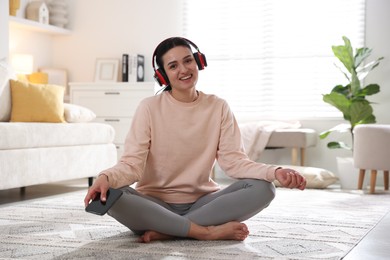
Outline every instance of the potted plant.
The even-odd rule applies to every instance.
[[[338,67],[347,79],[347,85],[336,85],[329,94],[323,94],[323,101],[337,108],[343,114],[343,118],[349,123],[340,124],[330,129],[320,133],[320,139],[325,139],[333,132],[349,132],[352,141],[351,145],[338,141],[331,141],[326,146],[331,149],[343,148],[353,151],[353,130],[356,125],[375,123],[376,121],[371,103],[366,97],[380,92],[380,88],[378,84],[369,84],[365,86],[363,80],[368,74],[371,71],[378,66],[383,57],[367,63],[363,63],[370,55],[373,50],[366,47],[359,48],[354,51],[348,38],[343,36],[344,45],[336,46],[332,46],[332,52],[345,68]],[[343,187],[343,181],[340,173],[344,173],[346,169],[340,170],[340,162],[343,164],[350,163],[353,170],[353,162],[352,158],[347,159],[349,162],[341,158],[337,158],[339,164],[339,176]],[[348,181],[350,186],[352,181]]]
[[[348,82],[345,86],[341,85],[338,85],[333,88],[329,94],[323,95],[323,101],[335,107],[343,114],[343,117],[349,124],[340,124],[320,134],[320,139],[325,139],[331,132],[349,132],[351,135],[353,145],[353,130],[356,125],[363,124],[375,123],[376,121],[371,104],[366,98],[366,97],[380,92],[380,88],[378,84],[371,84],[364,86],[363,80],[368,74],[371,71],[378,66],[383,57],[377,59],[366,64],[363,63],[370,55],[373,50],[366,47],[359,48],[353,51],[350,40],[343,35],[344,45],[336,46],[332,46],[333,53],[344,66],[346,69],[339,68],[346,78]],[[342,148],[352,150],[352,147],[343,142],[332,141],[327,144],[328,148],[333,149]]]

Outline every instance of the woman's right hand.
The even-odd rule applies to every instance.
[[[88,189],[88,192],[84,199],[85,207],[87,207],[91,200],[95,199],[95,198],[100,192],[100,200],[102,201],[106,201],[106,195],[109,188],[109,184],[107,175],[101,174],[95,181],[92,186]]]

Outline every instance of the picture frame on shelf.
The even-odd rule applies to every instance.
[[[103,59],[99,58],[96,60],[95,77],[95,82],[117,82],[118,80],[119,59]]]

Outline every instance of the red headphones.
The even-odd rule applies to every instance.
[[[199,70],[203,70],[207,65],[207,61],[205,55],[201,53],[198,47],[191,41],[185,38],[179,37],[173,37],[165,40],[159,44],[153,54],[152,59],[152,64],[155,74],[154,72],[154,77],[157,82],[158,82],[160,86],[168,86],[169,84],[169,80],[163,68],[158,68],[157,70],[155,66],[156,52],[160,45],[164,43],[169,40],[174,40],[172,39],[178,38],[183,40],[188,43],[188,45],[192,46],[197,50],[193,54],[195,60],[197,64]]]

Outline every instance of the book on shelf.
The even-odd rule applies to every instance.
[[[129,55],[127,54],[123,54],[122,57],[122,82],[128,82],[128,70],[129,68],[128,63]]]
[[[137,54],[123,54],[122,61],[122,81],[125,82],[143,82],[144,80],[144,67],[145,59],[143,55]]]

